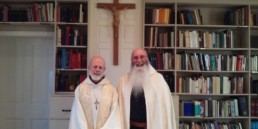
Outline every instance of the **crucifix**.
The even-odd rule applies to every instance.
[[[119,17],[120,11],[127,9],[135,9],[135,4],[123,4],[119,3],[119,0],[114,0],[114,3],[97,3],[97,8],[102,8],[112,12],[113,16],[113,63],[114,65],[118,65],[118,53],[119,49],[118,51],[119,46],[118,41],[118,36],[119,24],[120,20]]]
[[[96,111],[99,103],[97,99],[96,100],[94,103],[96,107]]]

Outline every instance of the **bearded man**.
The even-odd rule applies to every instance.
[[[73,104],[70,118],[69,129],[121,129],[118,102],[118,96],[117,92],[115,88],[108,80],[105,76],[104,71],[105,73],[105,62],[103,58],[99,56],[95,56],[91,58],[88,67],[89,76],[76,88],[75,93],[75,98]]]
[[[177,129],[176,126],[174,108],[170,91],[168,86],[162,75],[159,73],[150,65],[147,54],[145,50],[140,48],[137,48],[133,50],[131,57],[131,71],[120,79],[118,89],[119,106],[121,111],[122,127],[124,129]]]

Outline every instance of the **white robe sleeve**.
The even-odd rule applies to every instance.
[[[148,114],[147,115],[147,123],[148,129],[177,129],[176,126],[176,122],[174,110],[174,106],[172,102],[173,102],[169,87],[161,74],[156,74],[152,76],[152,81],[151,79],[148,85],[149,87],[143,90],[147,91],[145,92],[146,104],[147,109],[146,110]]]
[[[118,99],[118,94],[116,94],[118,93],[114,94],[113,101],[113,103],[110,115],[105,124],[99,129],[122,129],[121,126],[119,110]]]
[[[164,79],[163,77],[163,82],[166,89],[164,92],[164,95],[165,93],[168,97],[165,98],[169,99],[164,102],[170,102],[170,105],[167,104],[166,109],[169,114],[167,114],[167,120],[169,120],[171,121],[167,123],[171,125],[169,125],[167,126],[171,129],[177,129],[176,126],[176,120],[175,111],[175,107],[173,107],[177,105],[174,105],[174,104],[170,90],[168,85]]]
[[[78,92],[76,90],[75,92],[75,96],[72,108],[70,119],[69,125],[69,129],[88,129],[87,124],[87,123],[84,113],[82,106],[79,100]]]

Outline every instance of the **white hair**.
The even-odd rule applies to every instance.
[[[146,64],[142,67],[138,67],[134,65],[131,68],[129,80],[129,83],[132,87],[132,92],[134,96],[138,96],[139,94],[143,92],[143,88],[149,80],[150,76],[149,75],[149,66],[150,65]]]

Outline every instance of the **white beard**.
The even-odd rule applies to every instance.
[[[96,75],[91,72],[89,72],[90,77],[91,75],[92,80],[97,81],[101,80],[104,75],[104,73],[100,74],[101,75]]]
[[[134,96],[138,96],[139,94],[143,92],[143,86],[145,86],[145,85],[149,79],[147,78],[149,78],[148,65],[144,65],[143,67],[137,67],[134,65],[133,67],[132,65],[129,81],[129,83],[132,87],[132,92]]]

